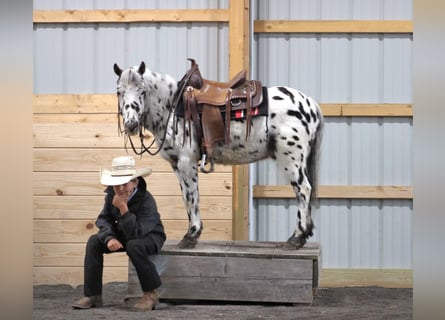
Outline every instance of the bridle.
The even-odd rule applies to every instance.
[[[140,151],[137,150],[135,145],[131,137],[126,131],[121,129],[121,121],[120,117],[122,116],[120,111],[120,107],[118,103],[118,111],[117,115],[118,119],[118,131],[119,135],[124,134],[126,139],[125,144],[125,148],[127,152],[127,141],[129,141],[132,149],[135,154],[142,156],[146,152],[152,156],[156,155],[160,152],[163,147],[166,138],[168,126],[172,112],[172,109],[170,108],[162,140],[160,145],[155,152],[151,151],[150,149],[156,141],[155,137],[149,146],[145,146],[144,142],[143,125],[139,125]],[[146,115],[144,114],[142,121],[144,124]]]

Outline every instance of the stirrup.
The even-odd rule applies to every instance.
[[[210,158],[210,168],[208,171],[205,167],[206,163],[206,159],[207,155],[206,153],[203,153],[200,165],[200,168],[201,172],[206,173],[212,173],[214,170],[214,162],[213,158]]]

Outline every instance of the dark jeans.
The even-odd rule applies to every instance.
[[[150,238],[134,239],[124,244],[124,249],[118,251],[126,251],[136,270],[141,287],[143,292],[151,291],[157,288],[161,285],[161,280],[154,264],[149,260],[149,255],[158,253],[156,243]],[[113,253],[98,239],[97,235],[92,235],[89,239],[87,243],[84,264],[84,296],[90,296],[102,294],[103,268],[103,254]]]

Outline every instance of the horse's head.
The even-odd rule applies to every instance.
[[[143,126],[143,118],[145,102],[147,91],[143,76],[146,68],[143,61],[139,66],[135,66],[127,69],[122,70],[115,62],[114,67],[114,71],[118,77],[117,84],[118,110],[123,119],[124,132],[130,135],[134,135],[138,133],[141,126]]]

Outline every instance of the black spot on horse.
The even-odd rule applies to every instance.
[[[299,110],[301,113],[302,114],[303,114],[307,122],[310,122],[311,119],[310,116],[305,110],[301,101],[299,103]]]
[[[275,100],[284,100],[282,97],[278,96],[273,96],[272,99]]]
[[[277,87],[278,90],[289,97],[291,100],[294,105],[295,103],[295,98],[293,94],[287,89],[284,87]]]
[[[275,113],[271,113],[270,117],[271,115],[271,119],[272,119],[277,115]]]
[[[299,111],[292,110],[288,110],[287,113],[289,116],[293,116],[296,117],[301,120],[303,119],[303,117]]]
[[[287,144],[289,146],[294,146],[295,144],[296,143],[292,141],[288,141]]]

